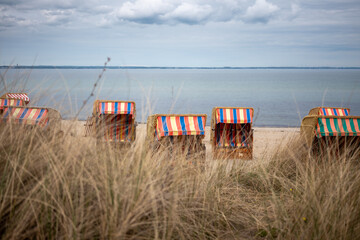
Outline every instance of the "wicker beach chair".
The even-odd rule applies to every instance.
[[[193,157],[194,159],[198,159],[204,162],[206,155],[206,149],[202,141],[205,135],[205,129],[207,114],[156,114],[148,117],[147,124],[147,141],[148,145],[152,151],[165,150],[169,150],[172,156],[177,156],[177,154],[185,154],[187,158]]]
[[[30,103],[30,99],[26,93],[5,93],[5,94],[0,97],[0,98],[7,99],[12,99],[23,100],[25,104],[26,105]]]
[[[210,139],[212,146],[214,158],[229,159],[252,159],[253,153],[253,133],[252,124],[254,111],[253,108],[229,107],[216,107],[212,109],[211,130],[211,135]]]
[[[344,153],[348,154],[352,154],[357,151],[359,154],[360,140],[360,116],[330,116],[308,115],[302,120],[301,129],[301,135],[307,146],[312,149],[313,154],[317,154],[324,155],[330,152],[339,155]]]
[[[64,133],[61,130],[61,117],[60,113],[56,110],[51,108],[35,107],[27,107],[12,106],[8,107],[4,107],[3,113],[1,116],[1,124],[10,124],[14,126],[24,127],[26,129],[35,129],[39,130],[43,132],[52,133],[58,137]]]
[[[9,107],[14,107],[25,106],[25,101],[21,99],[14,99],[0,98],[0,115],[4,112],[4,108]]]
[[[350,110],[349,108],[327,107],[315,107],[317,108],[313,108],[310,110],[308,115],[312,115],[329,116],[346,116],[350,115]]]
[[[96,137],[98,141],[106,142],[123,143],[127,145],[135,141],[136,135],[136,128],[135,117],[136,113],[135,102],[131,101],[122,101],[100,100],[95,100],[93,107],[93,113],[91,118],[88,118],[86,125],[85,123],[86,131],[87,135],[91,135]]]

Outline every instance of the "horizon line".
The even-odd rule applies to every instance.
[[[113,66],[102,66],[90,65],[86,66],[72,65],[33,65],[35,66],[27,65],[1,65],[0,69],[58,69],[104,69],[102,68],[111,69],[360,69],[360,67],[342,67],[316,66],[306,67],[286,66],[276,67],[272,66],[254,67],[232,67],[228,66],[208,67],[204,66],[196,67],[180,66],[182,67],[170,66]]]

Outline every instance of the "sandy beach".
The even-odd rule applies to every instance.
[[[259,127],[254,127],[254,150],[253,148],[254,159],[262,158],[267,155],[270,155],[281,149],[288,141],[299,136],[300,132],[300,128],[281,128]],[[70,128],[70,132],[71,136],[76,137],[85,137],[85,121],[78,121],[62,120],[62,127],[65,132]],[[208,157],[211,152],[212,148],[210,142],[210,126],[205,126],[205,137],[203,141],[206,147],[206,150]],[[145,138],[146,132],[146,124],[140,123],[137,127],[136,132],[136,136],[140,139]]]

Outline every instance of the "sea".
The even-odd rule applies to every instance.
[[[58,109],[64,119],[76,119],[85,120],[92,114],[93,103],[96,99],[109,100],[125,100],[136,101],[136,122],[145,123],[148,115],[158,113],[197,114],[207,114],[207,126],[211,121],[211,112],[214,107],[254,107],[254,126],[261,127],[300,127],[302,118],[306,116],[311,108],[320,106],[341,107],[349,107],[351,115],[360,115],[360,68],[192,68],[110,67],[105,70],[101,67],[78,67],[74,66],[60,67],[50,67],[16,67],[12,68],[4,67],[0,68],[1,77],[0,88],[1,94],[6,91],[24,91],[29,94],[32,106],[46,106]]]

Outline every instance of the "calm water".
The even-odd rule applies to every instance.
[[[136,102],[137,112],[137,121],[145,122],[149,113],[208,113],[207,125],[210,125],[211,109],[216,106],[230,106],[253,107],[255,111],[255,126],[300,126],[301,120],[311,108],[323,105],[337,107],[351,107],[351,115],[360,115],[360,69],[355,69],[107,69],[96,90],[95,95],[80,113],[79,118],[84,120],[92,113],[92,104],[95,98],[113,100],[131,100]],[[75,116],[83,102],[91,92],[93,85],[101,71],[100,69],[63,69],[59,70],[49,69],[12,69],[5,73],[6,69],[0,69],[1,74],[5,76],[9,88],[20,90],[24,88],[29,94],[33,104],[50,106],[58,109],[64,118],[70,118]],[[3,85],[0,88],[3,92]]]

